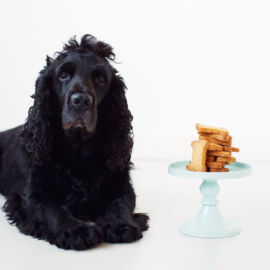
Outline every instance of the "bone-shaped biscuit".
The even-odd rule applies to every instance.
[[[211,156],[226,157],[231,157],[231,152],[219,151],[207,151],[207,155]]]
[[[196,124],[196,127],[195,127],[199,132],[208,133],[214,133],[223,135],[228,136],[229,134],[228,130],[226,129],[217,127],[207,126],[200,124]]]
[[[210,142],[208,143],[212,143],[225,146],[231,146],[232,142],[231,141],[227,142],[218,140],[217,139],[206,136],[204,136],[200,135],[199,138],[199,140],[206,140]]]
[[[217,144],[211,143],[209,143],[209,149],[207,150],[221,151],[223,151],[223,146]]]
[[[226,147],[228,146],[224,147],[223,151],[224,150],[225,151],[238,152],[239,152],[239,148],[233,147]]]
[[[216,169],[214,168],[210,168],[210,172],[229,172],[229,169],[227,168]]]
[[[189,171],[206,172],[206,153],[209,147],[209,143],[205,140],[199,141],[194,140],[196,141],[192,141],[191,145],[193,149],[192,159],[190,163],[186,167]]]
[[[214,161],[215,162],[206,162],[206,167],[209,168],[213,168],[220,169],[224,167],[225,165],[225,163],[218,162]]]
[[[216,161],[219,162],[225,162],[226,164],[230,164],[232,162],[236,162],[236,158],[234,157],[227,157],[229,158],[225,157],[217,157]]]
[[[210,133],[203,133],[199,131],[198,130],[198,134],[203,135],[201,136],[206,136],[212,138],[217,139],[221,141],[232,141],[232,136],[230,135],[227,136],[218,134]]]

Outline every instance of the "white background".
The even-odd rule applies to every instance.
[[[211,1],[207,0],[147,1],[80,1],[1,1],[0,12],[0,77],[0,131],[24,123],[32,99],[28,96],[34,93],[34,84],[39,72],[45,64],[45,55],[53,56],[54,52],[62,49],[62,42],[67,42],[70,37],[75,35],[79,38],[84,34],[89,33],[113,46],[119,63],[116,67],[124,78],[128,88],[127,96],[130,108],[134,116],[134,128],[135,140],[134,157],[183,158],[191,156],[191,140],[197,139],[195,124],[199,123],[227,128],[234,137],[233,145],[242,149],[237,157],[242,160],[269,160],[269,148],[270,128],[269,122],[270,108],[269,104],[270,44],[270,30],[269,1],[258,0],[254,1]]]
[[[270,2],[266,0],[229,0],[225,1],[215,0],[146,0],[129,1],[119,0],[35,1],[1,0],[0,8],[0,130],[4,130],[24,123],[28,109],[32,104],[31,96],[34,92],[34,84],[39,72],[45,64],[46,53],[50,56],[62,49],[62,44],[76,34],[78,38],[87,33],[91,34],[113,46],[119,63],[116,67],[124,78],[128,87],[127,97],[130,109],[134,116],[135,147],[133,157],[137,169],[131,173],[137,196],[137,211],[150,214],[150,230],[144,233],[143,239],[129,245],[115,245],[103,244],[96,248],[84,252],[64,251],[46,243],[18,233],[18,229],[7,222],[4,213],[0,210],[0,268],[4,270],[75,269],[79,268],[108,269],[194,269],[199,270],[270,269],[270,170],[270,120],[270,90]],[[227,128],[233,137],[233,146],[240,148],[240,153],[234,153],[238,161],[246,161],[253,166],[254,172],[250,177],[220,181],[221,192],[218,198],[221,202],[219,208],[224,217],[237,222],[242,229],[239,235],[224,239],[199,239],[180,234],[177,229],[183,221],[196,216],[200,208],[199,180],[177,178],[167,173],[167,166],[170,162],[190,159],[192,150],[189,143],[197,138],[195,127],[197,123]],[[4,197],[0,196],[0,207],[5,203]]]

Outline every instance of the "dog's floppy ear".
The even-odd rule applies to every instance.
[[[34,104],[29,110],[24,129],[19,136],[21,142],[24,150],[31,157],[33,161],[36,165],[44,165],[50,163],[50,151],[52,147],[52,135],[49,118],[52,114],[52,110],[50,107],[51,87],[52,89],[51,80],[51,59],[47,56],[47,66],[45,66],[43,70],[40,71],[40,75],[36,81],[35,88],[35,94],[31,96],[34,100]]]
[[[128,172],[132,165],[132,163],[130,162],[133,145],[133,133],[132,124],[133,117],[131,113],[128,108],[127,100],[125,94],[126,86],[121,76],[115,74],[111,84],[109,98],[110,107],[109,116],[107,120],[107,128],[108,140],[104,148],[105,151],[109,157],[108,158],[105,165],[110,171],[117,171]]]

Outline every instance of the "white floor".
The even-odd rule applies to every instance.
[[[0,270],[7,270],[72,269],[116,269],[120,270],[147,269],[182,269],[187,270],[191,269],[224,270],[270,269],[270,162],[249,162],[254,168],[253,175],[245,178],[225,180],[219,180],[221,191],[218,197],[220,201],[219,208],[223,216],[238,223],[241,227],[241,233],[233,237],[221,239],[207,239],[195,238],[183,235],[178,232],[178,228],[181,222],[196,216],[200,209],[199,201],[202,197],[199,191],[201,180],[180,178],[172,176],[167,173],[167,165],[175,160],[135,160],[136,170],[132,171],[134,185],[137,195],[137,212],[146,212],[151,216],[150,227],[141,240],[131,244],[117,244],[113,245],[103,244],[96,248],[81,252],[61,250],[43,241],[39,241],[19,233],[16,227],[9,225],[3,212],[0,210]],[[4,197],[0,195],[0,207],[4,204]]]

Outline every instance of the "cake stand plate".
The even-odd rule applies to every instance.
[[[216,198],[220,191],[220,187],[217,181],[219,179],[230,179],[244,177],[248,176],[252,174],[252,167],[248,164],[237,162],[224,166],[230,170],[229,172],[195,172],[186,170],[186,165],[189,164],[189,160],[170,164],[167,171],[172,175],[187,178],[204,179],[200,187],[200,191],[204,198],[199,202],[202,204],[202,208],[196,218],[186,221],[180,225],[179,230],[183,234],[196,237],[209,238],[218,238],[234,236],[240,232],[240,227],[235,223],[222,217],[217,206],[219,202]]]

